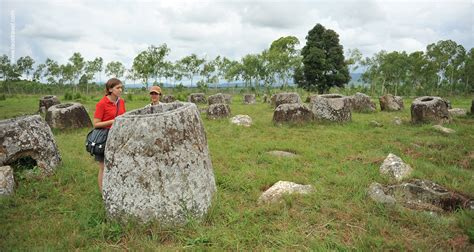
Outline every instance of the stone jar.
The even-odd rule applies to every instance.
[[[74,128],[85,128],[83,127],[92,128],[92,123],[88,114],[85,108],[82,104],[78,103],[64,103],[62,104],[58,104],[50,107],[47,111],[45,118],[46,121],[51,128],[59,129]]]
[[[59,99],[55,96],[51,95],[47,96],[45,96],[40,99],[39,104],[39,112],[44,113],[48,110],[48,108],[52,106],[60,103]]]
[[[311,99],[311,109],[313,112],[316,120],[321,120],[335,122],[348,122],[352,120],[352,116],[350,106],[350,101],[346,97],[339,94],[326,94],[324,95],[319,95]]]
[[[380,97],[379,96],[379,101],[381,109],[381,111],[398,111],[404,109],[404,106],[402,97],[398,96],[394,96],[390,94],[387,94]]]
[[[23,157],[29,157],[33,159],[44,175],[52,175],[61,161],[61,157],[51,130],[47,123],[42,118],[40,115],[33,115],[29,116],[23,116],[0,121],[0,166],[11,164]]]
[[[302,101],[298,93],[294,92],[290,92],[292,93],[281,93],[275,94],[269,99],[271,99],[271,103],[274,108],[277,108],[279,105],[284,104],[300,104],[303,102]]]
[[[423,96],[417,98],[412,102],[411,109],[411,119],[412,123],[424,123],[431,122],[439,124],[448,123],[450,122],[451,118],[448,110],[448,106],[447,102],[443,99],[439,97],[433,96]]]
[[[176,102],[174,103],[164,103],[131,111],[116,118],[113,126],[110,130],[105,152],[105,165],[103,185],[103,194],[106,211],[109,217],[125,221],[131,218],[144,222],[157,220],[164,225],[184,225],[189,218],[200,219],[205,215],[211,204],[211,200],[216,190],[215,181],[205,131],[196,104]]]

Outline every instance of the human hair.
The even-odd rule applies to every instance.
[[[112,78],[108,80],[105,85],[105,93],[106,95],[110,95],[112,93],[108,90],[112,88],[113,88],[118,85],[122,84],[122,83],[119,79],[115,78]]]

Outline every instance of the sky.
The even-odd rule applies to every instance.
[[[292,0],[254,1],[250,0],[232,1],[191,1],[179,0],[167,1],[97,0],[93,1],[49,0],[12,1],[0,0],[0,55],[14,56],[15,60],[22,56],[30,55],[38,63],[42,63],[49,57],[64,65],[74,52],[80,52],[87,61],[101,56],[105,62],[120,61],[130,68],[134,57],[150,45],[158,46],[164,43],[171,49],[168,59],[174,61],[193,53],[210,60],[218,55],[237,60],[247,54],[256,54],[269,47],[272,41],[284,36],[296,36],[300,41],[299,49],[305,45],[307,32],[319,23],[339,34],[340,43],[345,50],[358,48],[366,58],[382,50],[411,52],[426,49],[427,45],[442,40],[450,39],[464,46],[468,50],[474,46],[474,0],[384,0],[331,0],[316,1]]]

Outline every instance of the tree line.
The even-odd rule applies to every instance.
[[[50,58],[34,67],[35,60],[29,56],[20,57],[16,62],[11,62],[7,55],[0,56],[0,77],[5,81],[19,80],[23,75],[29,80],[50,84],[63,85],[69,84],[77,88],[80,84],[88,86],[104,70],[106,77],[124,78],[132,82],[141,81],[146,89],[150,83],[160,85],[166,82],[174,86],[182,86],[184,82],[205,89],[222,81],[233,82],[242,81],[246,87],[265,88],[269,89],[276,84],[286,86],[292,83],[310,92],[327,93],[331,87],[343,87],[350,82],[349,71],[363,70],[362,79],[371,94],[376,95],[388,93],[412,95],[437,94],[441,92],[459,93],[474,92],[474,49],[467,50],[462,46],[451,40],[442,40],[427,46],[426,51],[417,51],[409,54],[404,51],[387,52],[382,50],[371,57],[363,57],[359,49],[347,50],[345,57],[343,48],[339,41],[339,35],[334,31],[326,28],[320,24],[316,24],[308,33],[305,44],[302,49],[298,49],[300,42],[295,36],[282,37],[272,42],[269,47],[258,53],[245,55],[239,61],[220,56],[211,59],[203,58],[193,54],[174,61],[168,59],[171,49],[165,44],[150,46],[135,56],[131,67],[127,69],[121,61],[109,61],[105,66],[101,56],[87,61],[79,52],[75,52],[64,65]]]

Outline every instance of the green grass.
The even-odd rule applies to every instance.
[[[391,183],[379,174],[378,169],[385,157],[392,151],[415,169],[412,177],[431,180],[455,191],[474,197],[474,121],[472,117],[457,118],[447,126],[456,130],[455,134],[447,136],[433,130],[430,125],[410,125],[409,99],[405,100],[405,111],[364,114],[353,113],[353,122],[341,125],[326,123],[297,126],[293,125],[276,126],[272,122],[272,109],[268,104],[241,105],[241,96],[235,95],[231,107],[232,115],[247,114],[253,119],[253,127],[246,128],[232,125],[226,120],[211,121],[202,116],[205,127],[217,185],[217,192],[211,208],[203,223],[191,222],[180,228],[163,228],[157,223],[142,225],[132,223],[122,226],[106,218],[104,207],[97,186],[98,165],[84,149],[83,143],[89,129],[53,131],[63,160],[54,175],[43,178],[37,175],[23,176],[17,171],[17,186],[15,195],[0,199],[0,250],[85,250],[122,249],[143,250],[159,249],[174,250],[188,249],[207,250],[423,250],[471,250],[474,242],[474,212],[463,210],[436,216],[399,207],[388,207],[373,202],[366,197],[367,188],[372,182]],[[282,203],[258,206],[256,202],[261,193],[279,180],[284,180],[313,185],[316,192],[305,196],[287,196]],[[0,100],[1,119],[37,111],[39,96],[22,96]],[[291,159],[272,157],[265,152],[276,149],[291,151],[299,155]],[[145,98],[134,94],[133,100],[126,103],[127,111],[147,105]],[[451,99],[453,107],[469,109],[471,99],[456,97]],[[91,116],[99,97],[87,97],[81,100]],[[371,119],[383,123],[385,127],[375,128],[368,125]],[[391,122],[395,116],[402,118],[404,124],[397,126]]]

